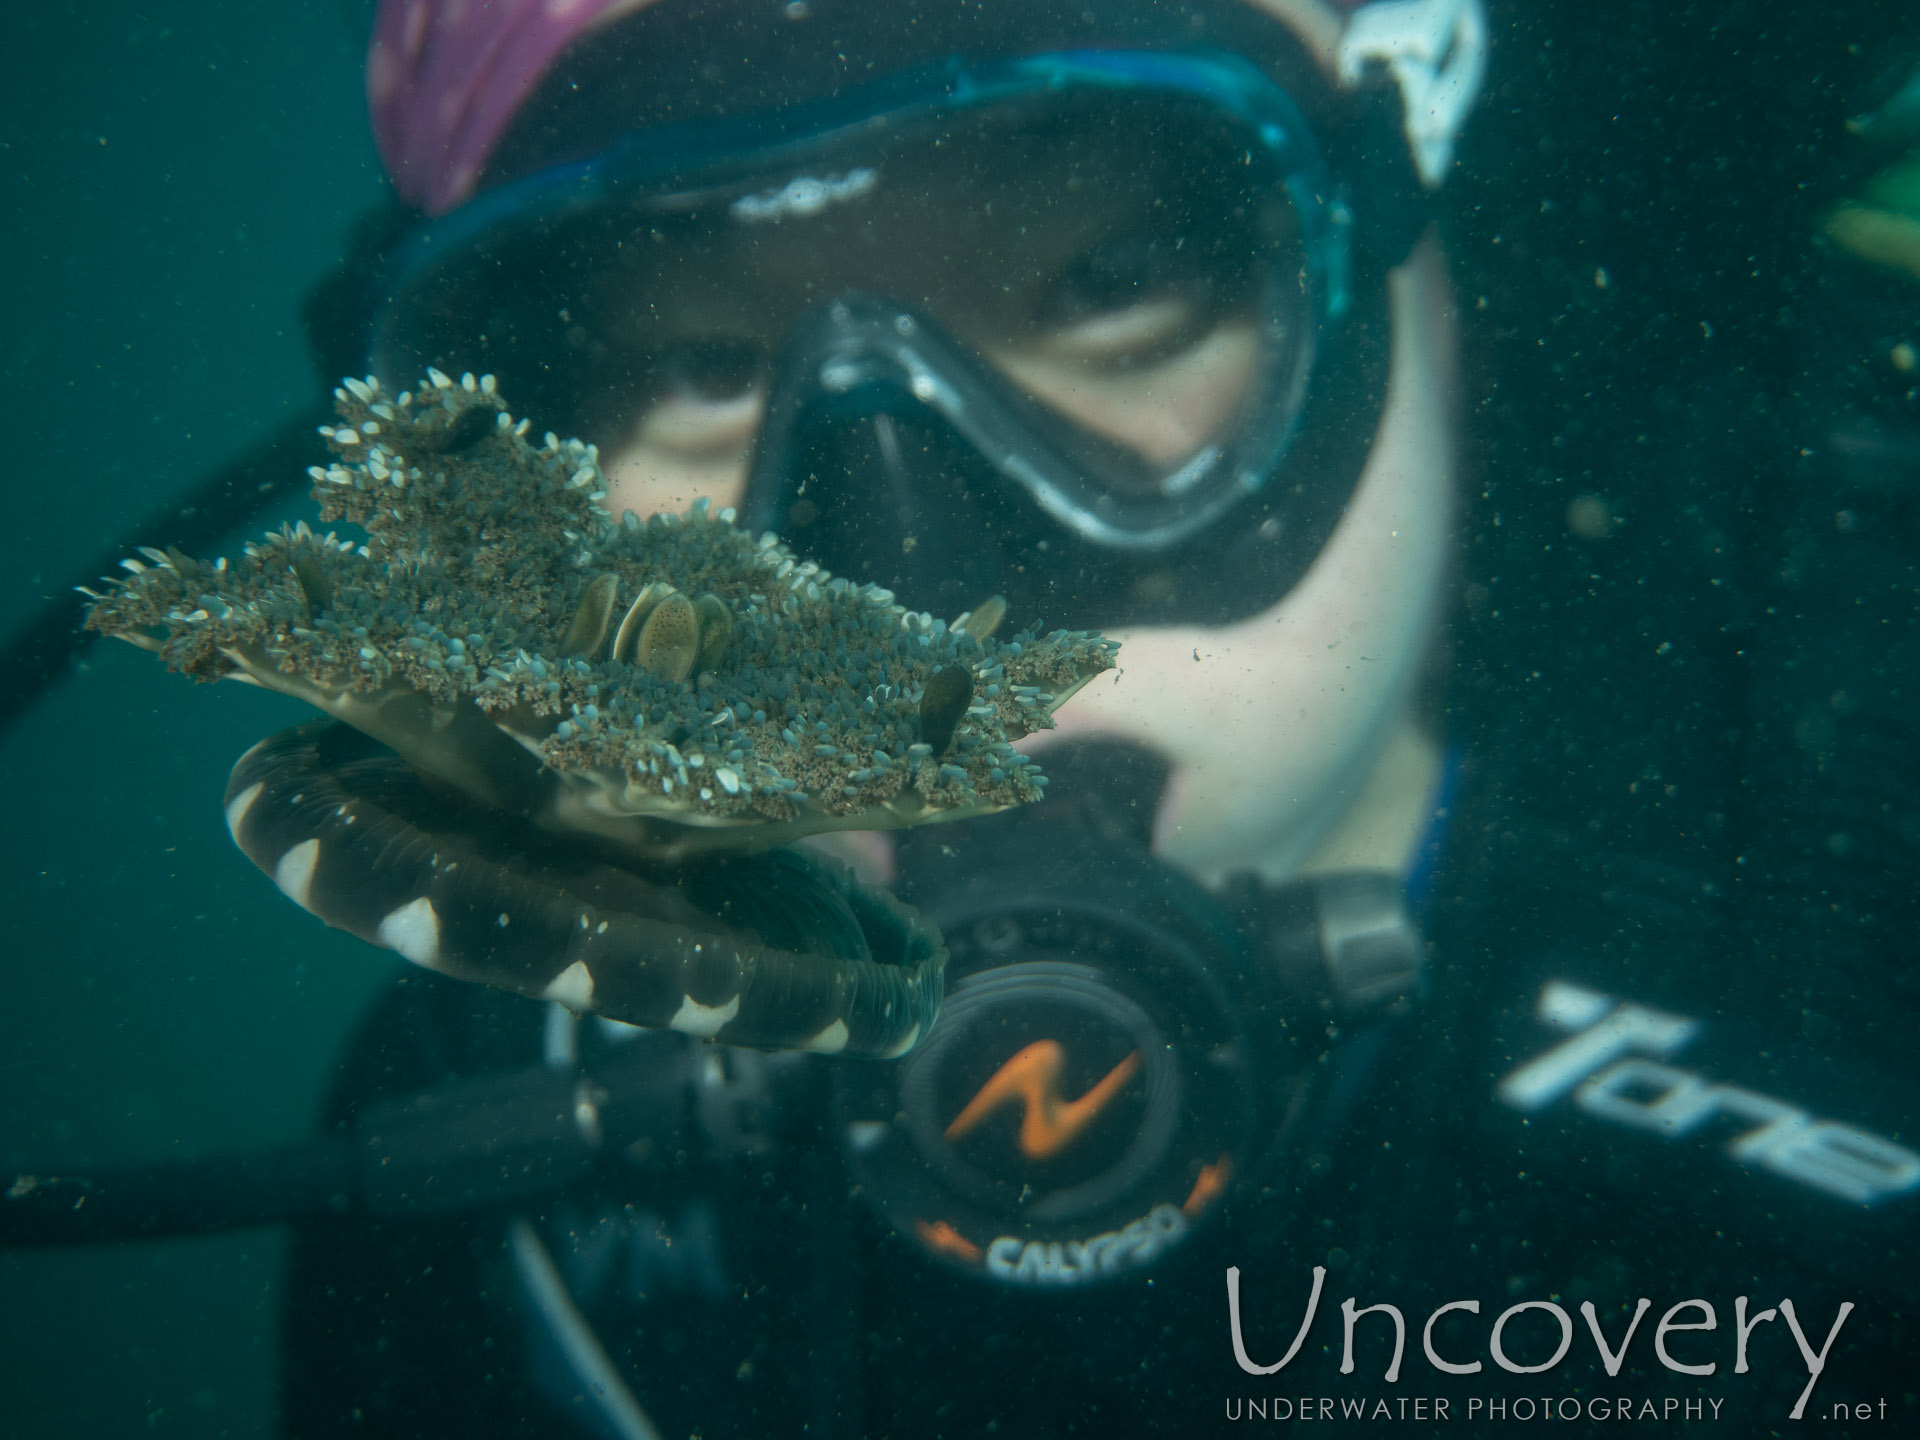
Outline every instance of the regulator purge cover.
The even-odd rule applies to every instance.
[[[844,1065],[838,1083],[838,1119],[858,1180],[895,1230],[941,1261],[1003,1284],[1067,1286],[1099,1282],[1145,1265],[1181,1243],[1208,1217],[1248,1161],[1270,1105],[1245,1032],[1251,1018],[1193,952],[1164,932],[1131,928],[1125,916],[1065,906],[986,914],[948,927],[954,977],[939,1020],[920,1048],[900,1062]]]

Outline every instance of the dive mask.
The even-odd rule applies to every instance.
[[[1022,624],[1048,614],[1083,625],[1178,617],[1215,622],[1258,610],[1297,581],[1340,516],[1377,416],[1378,378],[1321,386],[1330,355],[1350,365],[1358,354],[1349,212],[1294,101],[1251,64],[1220,54],[1105,49],[934,67],[835,98],[752,118],[644,131],[590,158],[513,180],[418,232],[397,254],[374,342],[376,371],[485,370],[557,429],[595,438],[617,494],[630,482],[665,507],[710,493],[822,564],[893,588],[908,605],[951,615],[1001,592]],[[1334,417],[1315,392],[1334,389],[1348,411]]]

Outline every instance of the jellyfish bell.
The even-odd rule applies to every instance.
[[[937,1013],[945,952],[936,929],[906,907],[786,845],[824,830],[889,828],[988,813],[1040,798],[1046,777],[1012,746],[1113,660],[1114,645],[1086,631],[992,639],[991,629],[906,611],[885,591],[832,576],[699,503],[682,515],[610,517],[596,451],[576,441],[529,442],[489,381],[432,373],[418,390],[389,397],[372,378],[336,391],[339,424],[322,429],[336,459],[311,471],[323,523],[353,525],[364,540],[294,525],[213,565],[157,549],[94,598],[88,626],[143,646],[197,679],[234,678],[301,698],[331,717],[262,741],[234,769],[227,820],[241,849],[294,900],[324,920],[429,968],[626,1021],[758,1046],[892,1056],[912,1046]]]

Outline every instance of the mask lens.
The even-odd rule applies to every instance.
[[[1315,258],[1304,234],[1288,152],[1241,115],[1195,93],[1084,87],[889,111],[811,135],[705,161],[609,156],[520,195],[503,192],[426,235],[405,261],[380,327],[375,363],[389,375],[413,375],[426,366],[492,371],[527,414],[598,443],[616,485],[623,465],[712,492],[738,485],[764,418],[774,357],[804,318],[845,293],[872,295],[933,322],[973,364],[1119,461],[1094,478],[1096,491],[1119,504],[1162,502],[1230,444],[1249,413],[1296,409],[1316,325]]]

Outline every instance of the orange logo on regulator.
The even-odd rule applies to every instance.
[[[1139,1051],[1132,1052],[1076,1101],[1063,1100],[1057,1084],[1065,1063],[1065,1049],[1059,1042],[1049,1039],[1030,1043],[1001,1066],[945,1130],[948,1141],[964,1136],[991,1114],[1011,1103],[1022,1104],[1024,1112],[1018,1139],[1019,1151],[1029,1159],[1049,1159],[1070,1145],[1122,1089],[1141,1064]]]

